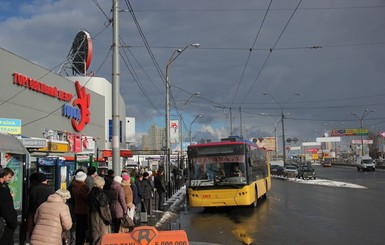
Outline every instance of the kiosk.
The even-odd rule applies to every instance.
[[[64,157],[52,156],[40,158],[37,159],[37,171],[45,174],[48,181],[48,185],[55,191],[59,189],[66,189],[69,185],[70,175],[74,170],[74,164],[66,162]]]

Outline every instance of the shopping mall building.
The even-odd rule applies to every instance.
[[[94,152],[96,147],[103,149],[110,148],[109,141],[110,135],[108,126],[111,120],[111,83],[103,78],[82,76],[64,77],[14,54],[4,49],[0,49],[0,69],[1,87],[0,106],[0,131],[25,137],[44,138],[61,141],[67,141],[69,145],[68,153],[87,152]],[[119,105],[121,122],[125,123],[125,103],[120,95]],[[122,148],[126,145],[124,124],[121,128],[121,137]]]
[[[112,113],[111,84],[106,79],[98,77],[82,76],[64,77],[8,51],[0,47],[0,77],[1,81],[0,98],[0,154],[2,167],[11,167],[15,172],[15,177],[10,186],[14,199],[15,208],[21,212],[26,201],[26,181],[31,173],[35,171],[45,172],[53,189],[65,188],[74,169],[80,166],[74,162],[79,163],[83,161],[88,166],[99,159],[108,160],[112,153],[105,149],[111,149],[111,117]],[[119,99],[120,127],[120,148],[124,149],[126,145],[126,125],[125,104],[121,95]],[[19,139],[15,144],[12,139]]]

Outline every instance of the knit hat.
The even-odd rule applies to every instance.
[[[36,178],[37,182],[40,183],[41,183],[47,180],[46,175],[43,173],[39,173],[41,172],[37,173]]]
[[[123,174],[122,177],[122,178],[124,181],[128,181],[130,178],[131,177],[127,174]]]
[[[60,196],[62,197],[62,199],[66,200],[71,198],[71,195],[69,191],[64,189],[60,189],[55,192],[55,193]]]
[[[78,172],[75,176],[75,180],[84,182],[85,181],[87,177],[86,173],[79,171],[81,172]]]
[[[120,184],[121,184],[122,180],[122,177],[118,176],[115,176],[114,179],[114,181]]]

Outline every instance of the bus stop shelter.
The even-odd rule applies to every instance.
[[[19,225],[15,232],[15,241],[19,244],[23,244],[25,240],[25,223],[27,210],[27,197],[28,181],[29,157],[29,153],[28,151],[21,142],[21,141],[14,136],[6,133],[0,132],[0,151],[1,167],[5,168],[6,167],[11,168],[15,174],[11,182],[9,185],[11,193],[14,199],[14,206],[18,213],[18,217]]]

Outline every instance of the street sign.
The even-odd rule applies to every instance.
[[[41,138],[19,138],[19,139],[26,148],[42,148],[47,147],[47,139]]]
[[[19,135],[21,134],[21,120],[19,119],[1,118],[0,119],[0,131],[5,133]]]

